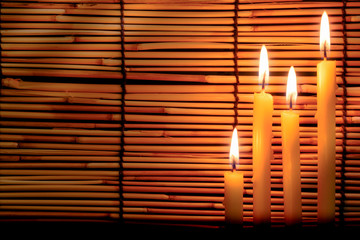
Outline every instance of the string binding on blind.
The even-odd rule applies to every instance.
[[[347,56],[347,45],[346,22],[346,13],[347,1],[343,0],[342,11],[342,33],[343,43],[342,66],[342,73],[341,77],[343,82],[342,84],[343,94],[343,110],[342,114],[343,122],[342,127],[343,135],[342,148],[341,171],[341,183],[340,190],[341,198],[340,196],[339,216],[340,224],[344,225],[344,213],[346,196],[345,195],[345,173],[347,149],[346,145],[347,143],[347,83],[346,79],[347,61],[346,62]]]
[[[0,90],[2,87],[2,80],[3,76],[2,67],[2,20],[1,16],[2,10],[2,4],[0,4]],[[0,95],[1,97],[1,93]]]
[[[239,73],[238,68],[238,18],[239,4],[239,0],[235,0],[234,13],[234,21],[233,19],[234,25],[234,52],[233,50],[234,59],[233,57],[234,63],[234,72],[236,83],[235,81],[234,88],[234,99],[235,97],[234,106],[234,123],[233,130],[238,124],[238,104],[239,100],[238,95]]]
[[[125,57],[125,45],[124,12],[124,1],[122,0],[120,2],[120,8],[121,42],[121,70],[122,74],[121,89],[122,90],[121,95],[121,142],[120,151],[119,174],[119,221],[123,223],[123,167],[123,161],[125,149],[125,125],[126,121],[125,116],[125,107],[126,85],[126,80]]]

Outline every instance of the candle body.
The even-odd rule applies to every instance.
[[[336,121],[335,123],[336,96],[335,92],[337,87],[336,84],[336,61],[328,61],[324,60],[317,65],[317,110],[318,144],[318,219],[319,223],[330,223],[334,221],[335,213],[335,175],[336,141]]]
[[[302,214],[301,195],[301,187],[300,164],[300,152],[299,129],[299,115],[291,110],[289,111],[283,111],[281,114],[282,145],[283,167],[283,177],[284,199],[284,209],[285,223],[288,225],[295,225],[301,223]]]
[[[255,225],[268,224],[271,220],[271,171],[270,166],[273,155],[272,148],[272,123],[273,103],[273,99],[271,95],[264,92],[259,93],[255,93],[254,96],[253,130],[253,180],[253,220]]]
[[[227,223],[232,224],[242,224],[243,220],[243,190],[244,186],[243,177],[243,173],[234,171],[235,172],[225,172],[224,177],[224,183],[225,185],[224,192],[225,219]]]

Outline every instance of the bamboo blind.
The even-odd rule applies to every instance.
[[[232,129],[235,122],[239,131],[240,153],[240,170],[245,173],[244,224],[252,226],[252,123],[253,93],[260,90],[257,80],[259,55],[262,44],[266,44],[269,53],[270,83],[266,88],[274,97],[273,142],[274,158],[271,163],[272,209],[272,223],[282,225],[284,220],[283,201],[280,113],[287,108],[285,97],[287,73],[292,64],[296,69],[299,95],[295,108],[300,115],[301,169],[303,216],[303,225],[316,225],[317,178],[316,79],[316,64],[322,60],[319,50],[319,30],[321,14],[326,10],[331,24],[331,58],[337,61],[337,90],[336,220],[338,224],[355,225],[360,223],[360,127],[360,69],[360,2],[354,1],[246,0],[236,4],[236,0],[149,0],[145,1],[133,0],[3,0],[1,4],[1,70],[2,76],[0,114],[0,217],[2,221],[20,220],[71,221],[148,222],[219,226],[224,225],[223,186],[223,173],[230,170],[228,155]]]

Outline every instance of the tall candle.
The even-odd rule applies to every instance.
[[[330,33],[328,17],[325,11],[321,19],[320,38],[320,49],[324,54],[324,60],[317,65],[317,113],[318,135],[318,219],[319,223],[330,223],[334,221],[335,213],[335,176],[336,142],[336,121],[335,123],[336,96],[335,92],[337,87],[336,82],[336,62],[327,60],[330,50]]]
[[[235,128],[233,132],[232,137],[230,151],[230,163],[232,166],[232,171],[225,172],[224,177],[224,183],[225,187],[224,192],[225,219],[228,224],[243,224],[243,187],[244,189],[243,173],[236,171],[236,165],[239,161],[239,155],[238,138],[237,129]]]
[[[291,67],[289,72],[287,85],[286,98],[290,106],[290,110],[283,111],[281,114],[282,146],[283,164],[283,177],[284,199],[284,209],[285,223],[290,226],[300,224],[302,216],[301,193],[300,159],[299,123],[299,115],[291,109],[295,103],[297,95],[296,82],[296,76],[294,67]]]
[[[268,224],[271,220],[271,176],[270,163],[273,155],[272,148],[272,124],[273,102],[273,97],[269,94],[265,93],[265,83],[268,82],[269,76],[269,70],[267,52],[265,46],[262,46],[260,57],[259,74],[259,80],[262,84],[262,91],[259,93],[254,93],[253,125],[253,205],[253,220],[256,225]]]

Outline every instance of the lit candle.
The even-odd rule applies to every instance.
[[[330,223],[334,221],[335,213],[335,169],[336,147],[336,121],[335,123],[336,96],[335,92],[337,87],[336,82],[336,62],[327,60],[330,50],[330,36],[329,21],[326,12],[324,12],[321,20],[320,35],[320,49],[324,55],[324,60],[317,65],[317,113],[318,135],[318,219],[319,223]]]
[[[286,98],[289,103],[290,110],[284,111],[281,114],[282,145],[283,165],[283,178],[284,200],[284,207],[285,223],[290,226],[300,224],[302,216],[301,193],[300,161],[299,123],[299,115],[292,110],[292,108],[295,103],[297,96],[296,74],[295,73],[294,67],[291,67],[289,72],[287,84]]]
[[[265,46],[262,46],[260,57],[259,74],[259,80],[262,85],[262,91],[259,93],[254,93],[253,125],[253,205],[253,220],[255,225],[261,225],[270,223],[271,219],[271,176],[270,163],[273,156],[272,147],[272,125],[273,99],[271,94],[265,93],[265,83],[268,83],[269,79],[269,68],[267,52]]]
[[[242,224],[243,220],[243,187],[244,189],[243,173],[236,171],[236,166],[239,162],[239,153],[238,138],[237,129],[235,128],[233,132],[232,136],[229,159],[232,166],[232,172],[225,172],[224,177],[224,181],[225,187],[224,192],[225,219],[228,224]]]

